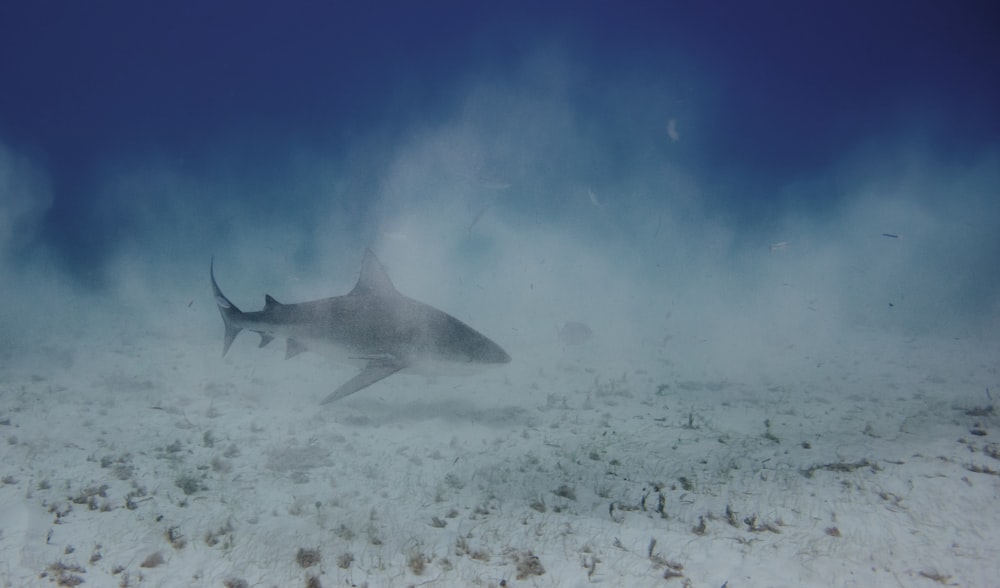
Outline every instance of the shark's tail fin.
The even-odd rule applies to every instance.
[[[243,329],[234,324],[234,320],[244,314],[224,296],[217,284],[214,274],[214,256],[210,264],[210,274],[214,297],[224,321],[225,329],[223,356],[225,356],[237,334]]]

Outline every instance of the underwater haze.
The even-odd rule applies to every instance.
[[[1000,571],[1000,421],[993,404],[1000,382],[1000,17],[990,2],[777,2],[332,3],[5,3],[0,13],[0,586],[617,586],[759,586],[992,585]],[[224,326],[209,278],[210,260],[224,295],[243,311],[262,310],[266,294],[288,304],[346,295],[358,280],[366,247],[375,252],[399,292],[450,314],[502,347],[512,362],[458,374],[405,369],[337,401],[319,404],[359,369],[313,350],[285,359],[285,344],[242,334],[223,357]]]

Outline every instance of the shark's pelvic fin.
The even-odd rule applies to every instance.
[[[261,340],[259,344],[259,348],[263,347],[270,343],[274,338],[274,337],[264,332],[258,332],[261,337]]]
[[[342,385],[324,399],[320,404],[326,404],[343,398],[395,373],[404,368],[405,364],[393,358],[382,358],[369,361],[362,371],[353,378]]]
[[[293,339],[288,339],[287,343],[285,360],[289,359],[307,350],[306,346],[297,340]]]

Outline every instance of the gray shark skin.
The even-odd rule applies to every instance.
[[[261,335],[260,348],[277,338],[287,338],[286,360],[306,350],[326,351],[340,357],[363,362],[364,367],[360,373],[339,387],[323,400],[324,404],[346,397],[404,369],[420,371],[421,367],[442,364],[452,367],[510,363],[511,358],[499,345],[451,315],[405,296],[397,291],[382,265],[370,249],[366,249],[358,282],[349,294],[297,304],[283,304],[266,294],[263,311],[242,312],[221,292],[214,275],[214,257],[210,266],[213,293],[225,325],[223,356],[227,353],[237,334],[245,328]]]

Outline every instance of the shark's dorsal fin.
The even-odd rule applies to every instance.
[[[282,304],[280,303],[271,296],[267,294],[265,296],[265,303],[264,310],[266,311],[272,309],[276,307],[282,306]]]
[[[357,283],[348,296],[375,295],[399,295],[381,263],[370,249],[365,249],[361,272]]]

